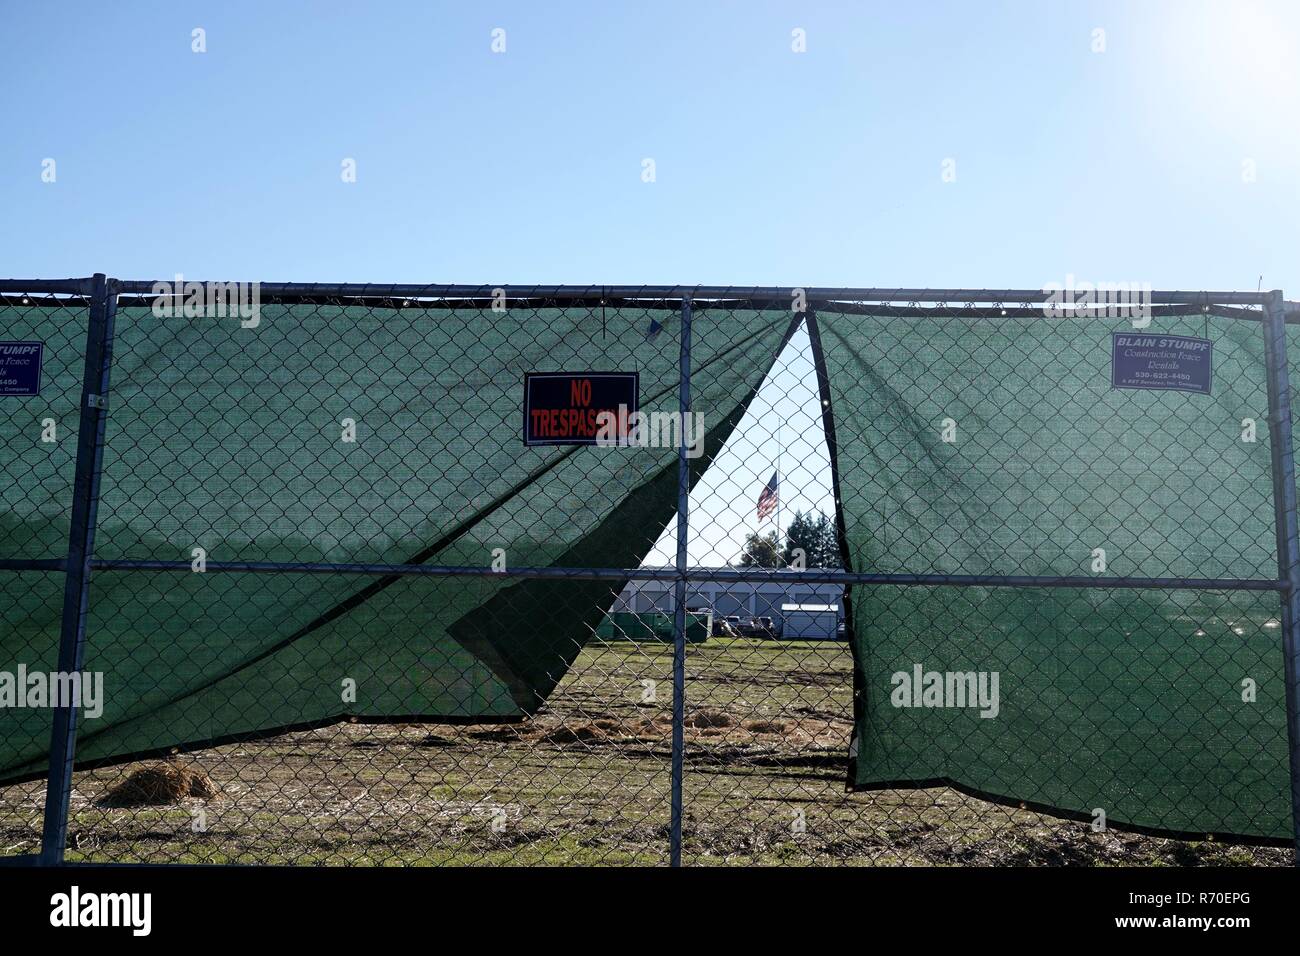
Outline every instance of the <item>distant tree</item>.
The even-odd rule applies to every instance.
[[[815,524],[810,515],[806,516],[800,511],[796,511],[786,530],[785,545],[782,554],[782,563],[786,566],[793,564],[796,549],[803,548],[808,566],[815,567],[817,544],[815,536]]]
[[[795,562],[795,549],[803,549],[807,568],[837,568],[841,566],[836,529],[833,520],[821,511],[807,513],[797,512],[787,529],[785,546],[782,555],[782,564],[789,567]]]
[[[779,539],[776,530],[762,536],[756,532],[750,533],[747,537],[739,559],[740,567],[777,568],[781,566],[781,555]]]

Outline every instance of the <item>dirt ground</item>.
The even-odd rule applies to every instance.
[[[214,784],[217,796],[189,796],[166,806],[123,806],[105,797],[145,764],[106,768],[76,775],[68,858],[124,862],[232,862],[387,865],[665,864],[668,860],[671,722],[671,647],[661,644],[617,643],[587,647],[537,719],[512,725],[346,724],[190,753],[178,759]],[[851,692],[850,651],[842,644],[710,639],[688,651],[683,862],[698,865],[1289,865],[1289,849],[1168,840],[1118,832],[1094,833],[1084,824],[981,801],[946,788],[847,794],[844,786]],[[31,853],[38,847],[43,783],[0,788],[0,854]]]

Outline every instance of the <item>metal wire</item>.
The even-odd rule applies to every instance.
[[[30,754],[48,732],[50,769],[19,773],[0,788],[0,855],[45,861],[486,864],[575,863],[1284,863],[1291,859],[1264,806],[1225,811],[1209,843],[1152,812],[1098,830],[1078,780],[1054,800],[981,788],[959,773],[866,780],[855,732],[872,726],[863,695],[880,693],[863,635],[915,629],[921,651],[939,654],[956,615],[991,634],[1008,629],[1006,594],[1035,592],[1043,621],[1107,610],[1116,629],[1195,610],[1200,628],[1271,627],[1242,635],[1247,656],[1270,674],[1297,622],[1253,621],[1262,591],[1296,596],[1295,509],[1270,488],[1238,487],[1239,502],[1202,501],[1230,553],[1171,556],[1178,528],[1119,503],[1130,537],[1156,542],[1143,559],[1104,577],[1072,572],[1058,557],[1077,545],[1069,519],[1044,518],[1063,539],[1029,546],[1019,525],[989,526],[978,563],[938,531],[937,517],[993,505],[958,481],[1006,450],[994,442],[936,467],[944,482],[905,504],[934,537],[913,554],[883,509],[880,547],[891,559],[868,565],[845,513],[871,508],[864,486],[840,482],[845,469],[883,473],[881,460],[849,460],[850,424],[881,414],[835,395],[829,379],[850,376],[857,340],[888,328],[971,329],[1043,315],[1043,290],[507,286],[260,283],[280,345],[233,354],[223,345],[232,327],[206,318],[150,318],[159,282],[104,279],[0,280],[0,316],[60,329],[62,340],[47,343],[56,391],[42,399],[65,429],[52,464],[26,450],[2,465],[10,510],[55,522],[41,541],[0,525],[0,591],[14,597],[10,627],[30,636],[26,662],[42,667],[57,636],[60,672],[96,668],[96,634],[114,634],[132,654],[100,664],[157,692],[118,702],[110,728],[77,721],[74,707],[8,726],[9,744]],[[565,450],[542,452],[536,470],[482,475],[502,463],[429,410],[493,386],[482,348],[466,335],[503,298],[512,335],[492,344],[510,368],[637,370],[655,402],[733,412],[700,464],[681,445],[587,474]],[[478,660],[383,633],[460,600],[506,631],[545,613],[503,583],[545,585],[554,619],[577,622],[571,635],[530,663],[554,683],[534,708],[428,710],[445,688],[396,692],[383,711],[319,707],[303,688],[305,674],[359,666],[316,641],[342,616],[363,607],[374,642],[356,682],[397,686],[407,674],[459,667],[462,682],[481,679],[484,644]],[[1046,369],[1052,357],[1014,344],[998,358],[952,333],[949,355],[908,359],[919,338],[892,336],[896,408],[923,406],[944,376],[986,389],[1009,368]],[[1152,314],[1273,326],[1269,370],[1287,365],[1281,323],[1299,319],[1277,293],[1151,292]],[[666,474],[676,505],[654,522],[611,519],[609,550],[641,560],[585,565],[560,558],[605,520],[590,500],[631,496]],[[317,440],[344,413],[401,453],[374,457],[387,470],[357,471]],[[769,552],[754,510],[776,442],[785,515]],[[1249,768],[1295,752],[1295,700],[1290,700],[1290,745],[1263,723],[1242,737]],[[524,537],[553,560],[492,566],[482,559],[504,536]],[[1277,552],[1231,537],[1258,510],[1277,511]],[[499,447],[518,445],[519,401],[497,408],[486,432]],[[1048,645],[1018,652],[1033,681],[1071,663]],[[1087,442],[1048,457],[1074,474],[1097,472]],[[1258,408],[1264,385],[1217,374],[1216,384]],[[423,377],[421,361],[458,359],[458,382]],[[541,481],[542,509],[514,511],[522,481]],[[1207,677],[1191,661],[1170,685],[1199,694]],[[1093,774],[1100,793],[1127,780],[1122,760]],[[824,543],[812,566],[789,568],[796,542]],[[357,352],[330,346],[346,322],[365,331]],[[916,741],[915,748],[951,758],[968,740]],[[286,638],[258,642],[257,627],[283,611]],[[1232,473],[1230,460],[1202,450],[1204,478]],[[274,602],[250,605],[251,581],[274,582]],[[1272,472],[1294,490],[1294,462],[1283,456]],[[1186,799],[1180,770],[1167,790],[1149,800]],[[207,545],[205,575],[194,575],[190,546]],[[727,373],[738,377],[739,403],[717,390]],[[901,495],[912,448],[896,447]],[[434,521],[430,488],[453,490]],[[1036,421],[1064,411],[1058,406],[1017,410]],[[769,337],[734,343],[744,321]],[[253,399],[278,417],[242,417]],[[1286,687],[1294,695],[1294,648],[1288,644]],[[1165,635],[1149,634],[1152,649],[1174,653]],[[1107,653],[1116,666],[1135,658],[1122,646]],[[162,707],[163,730],[140,729]],[[915,768],[922,757],[903,752],[897,767]],[[119,623],[130,618],[141,631],[126,640]],[[984,764],[1014,766],[1011,750]],[[578,340],[553,338],[560,323]]]

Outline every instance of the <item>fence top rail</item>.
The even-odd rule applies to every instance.
[[[765,286],[612,285],[507,285],[257,282],[258,289],[263,296],[315,296],[413,298],[492,298],[503,293],[508,298],[561,298],[569,300],[598,302],[609,299],[694,300],[791,300],[799,292],[809,301],[950,302],[1046,302],[1059,293],[1044,289],[878,288]],[[1143,290],[1152,304],[1191,305],[1266,305],[1272,292]],[[110,291],[131,295],[158,295],[159,289],[170,290],[175,279],[156,280],[110,280]],[[217,283],[188,278],[184,281],[208,285]]]
[[[0,279],[0,294],[29,294],[42,295],[53,294],[87,296],[92,294],[93,277],[86,278],[52,279]]]
[[[603,304],[653,304],[675,307],[687,299],[699,304],[790,303],[799,292],[810,306],[829,305],[905,304],[911,306],[951,304],[1023,305],[1046,303],[1060,293],[1047,289],[865,288],[765,286],[603,285],[505,285],[255,282],[260,299],[296,300],[335,299],[380,300],[463,300],[466,304],[491,302],[504,295],[507,301],[533,300],[530,304]],[[1143,290],[1147,304],[1168,307],[1264,307],[1276,292]],[[92,294],[93,277],[61,279],[0,279],[0,296],[48,295],[84,297]],[[152,298],[161,295],[182,296],[172,280],[108,280],[109,294]],[[1300,301],[1284,301],[1287,322],[1300,325]],[[206,287],[239,283],[184,279]],[[1110,287],[1102,285],[1097,291],[1106,292]]]

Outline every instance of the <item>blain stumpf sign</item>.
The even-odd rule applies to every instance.
[[[1112,387],[1122,389],[1174,390],[1207,395],[1211,394],[1213,346],[1212,340],[1193,337],[1124,332],[1112,334]]]
[[[43,356],[43,342],[0,342],[0,395],[23,396],[34,396],[40,393]]]
[[[617,437],[626,434],[628,414],[638,411],[639,395],[639,373],[605,372],[549,373],[526,373],[524,381],[524,442],[528,446],[617,444]]]

